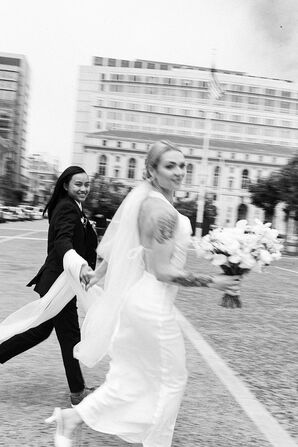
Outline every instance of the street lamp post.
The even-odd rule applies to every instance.
[[[198,192],[197,210],[196,221],[196,236],[200,238],[202,234],[204,211],[205,199],[208,183],[208,167],[209,149],[211,130],[212,121],[211,121],[214,102],[215,98],[213,96],[209,96],[208,107],[205,120],[205,130],[203,140],[203,146],[201,166],[200,173],[200,180],[201,178],[200,188]]]

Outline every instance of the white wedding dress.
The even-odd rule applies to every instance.
[[[109,351],[111,357],[110,368],[104,384],[83,400],[76,409],[86,424],[95,430],[116,435],[131,443],[142,443],[144,447],[167,447],[171,445],[174,427],[187,379],[187,373],[185,365],[185,353],[183,336],[175,318],[174,300],[177,293],[177,286],[159,282],[151,272],[150,251],[141,246],[134,248],[134,262],[139,264],[144,271],[137,282],[127,291],[121,311],[117,329],[114,335]],[[171,262],[180,269],[184,267],[187,249],[190,242],[191,229],[189,219],[179,213],[178,223],[175,235],[175,247]],[[166,200],[160,193],[151,191],[148,195]]]
[[[185,387],[187,376],[183,336],[175,318],[174,302],[178,287],[158,281],[152,273],[150,251],[140,245],[138,226],[138,216],[141,204],[148,195],[166,201],[163,195],[154,191],[148,182],[144,182],[130,193],[118,209],[98,247],[98,252],[108,263],[103,289],[95,285],[86,292],[80,283],[79,277],[81,268],[87,262],[73,250],[69,250],[63,257],[64,270],[44,297],[29,303],[6,318],[0,325],[0,343],[16,334],[36,326],[57,314],[75,294],[86,314],[81,330],[81,342],[74,348],[74,356],[88,367],[94,367],[108,353],[111,358],[110,367],[105,383],[75,407],[84,421],[94,430],[117,435],[127,441],[134,443],[142,443],[144,447],[170,447],[177,415]],[[175,244],[171,262],[180,269],[184,267],[188,247],[190,243],[191,226],[188,218],[178,213],[178,225],[174,236]]]

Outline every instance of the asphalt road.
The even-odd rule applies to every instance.
[[[298,444],[298,400],[297,389],[298,363],[297,359],[298,323],[297,287],[298,283],[298,259],[286,257],[262,274],[249,274],[243,283],[242,296],[244,307],[240,310],[227,310],[218,305],[220,293],[213,290],[199,289],[182,289],[177,300],[177,307],[193,327],[184,326],[186,339],[189,380],[174,434],[173,447],[201,446],[206,447],[292,447]],[[44,447],[53,445],[53,429],[42,422],[56,406],[69,407],[68,390],[65,379],[58,345],[54,333],[47,341],[0,367],[0,446]],[[26,282],[35,274],[45,258],[47,221],[35,221],[0,224],[0,319],[38,296],[30,289],[25,287]],[[129,445],[115,437],[94,432],[84,426],[77,433],[76,446],[124,447]],[[89,385],[101,385],[108,366],[105,360],[99,367],[89,370],[84,368],[84,375]],[[210,266],[190,253],[188,264],[190,269],[210,272]]]

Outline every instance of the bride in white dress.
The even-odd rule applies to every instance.
[[[47,422],[56,422],[55,447],[71,447],[73,432],[77,425],[83,422],[93,429],[102,432],[116,435],[130,443],[141,443],[145,447],[170,447],[175,424],[187,378],[183,337],[175,317],[174,301],[178,286],[212,287],[238,294],[238,277],[195,275],[184,270],[187,250],[190,243],[191,228],[188,218],[178,213],[172,205],[174,191],[179,189],[185,173],[185,161],[182,152],[169,142],[159,142],[152,145],[147,156],[146,165],[148,179],[130,193],[117,212],[98,248],[98,252],[104,260],[95,272],[90,272],[87,288],[90,292],[95,289],[94,285],[105,276],[104,290],[100,298],[90,307],[82,327],[82,341],[75,347],[75,356],[88,366],[94,366],[107,352],[111,358],[109,371],[103,384],[74,408],[62,410],[57,408]]]

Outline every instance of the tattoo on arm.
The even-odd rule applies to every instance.
[[[191,273],[188,273],[184,276],[180,276],[173,279],[172,281],[177,284],[181,285],[185,287],[209,287],[209,286],[213,281],[212,277],[207,275],[196,275],[196,276]]]
[[[159,216],[156,223],[156,227],[154,233],[154,238],[157,242],[161,244],[173,238],[174,233],[176,225],[176,215],[172,214],[166,214],[168,215],[163,215]]]

